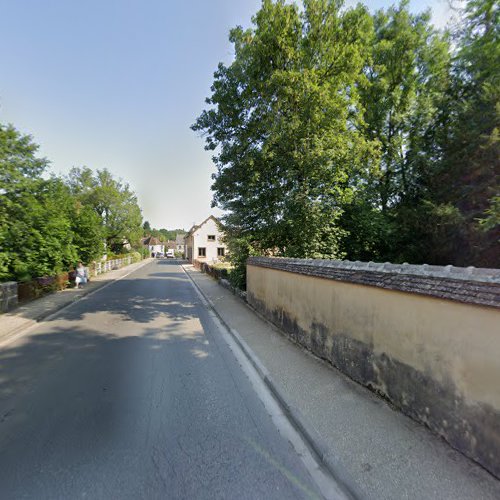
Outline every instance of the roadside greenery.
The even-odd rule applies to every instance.
[[[86,166],[82,168],[73,168],[67,177],[66,181],[75,200],[83,206],[87,207],[97,215],[102,232],[100,236],[104,238],[107,250],[114,252],[121,252],[125,243],[137,242],[142,235],[142,215],[135,195],[127,184],[113,178],[110,172],[105,169],[94,172]],[[97,236],[91,232],[85,236],[92,238]]]
[[[49,174],[49,160],[37,156],[38,147],[29,136],[22,134],[11,125],[0,125],[0,280],[24,280],[59,273],[66,270],[80,260],[86,263],[101,257],[106,250],[123,251],[124,242],[137,243],[142,233],[142,217],[135,196],[127,186],[116,180],[105,170],[94,173],[88,168],[74,169],[66,179]]]
[[[231,273],[240,286],[244,286],[244,263],[248,255],[257,254],[310,258],[332,258],[499,267],[498,234],[500,95],[499,3],[495,0],[468,0],[460,24],[449,32],[439,32],[431,25],[429,13],[411,14],[408,1],[371,15],[366,7],[344,8],[341,0],[303,0],[302,6],[282,0],[264,0],[249,29],[235,28],[229,34],[236,54],[231,65],[218,64],[207,107],[191,127],[205,136],[207,150],[213,151],[217,171],[213,177],[213,204],[225,210],[224,222],[235,270]]]

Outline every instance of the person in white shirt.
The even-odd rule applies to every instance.
[[[80,288],[81,286],[80,285],[87,283],[88,279],[88,275],[87,270],[88,269],[83,266],[82,262],[79,262],[77,267],[76,269],[76,273],[75,282],[76,288]]]

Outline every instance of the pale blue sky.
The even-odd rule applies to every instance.
[[[203,140],[188,128],[203,109],[218,61],[230,62],[233,50],[228,41],[228,29],[237,25],[249,26],[251,17],[259,8],[261,0],[196,0],[175,2],[163,0],[0,0],[0,123],[12,123],[22,132],[32,134],[41,147],[41,154],[49,158],[54,172],[65,173],[73,166],[87,165],[92,168],[108,168],[112,173],[128,182],[138,195],[144,217],[155,227],[187,227],[218,211],[211,209],[210,175],[214,170],[209,153],[203,150]],[[450,16],[446,0],[412,0],[411,5],[414,12],[432,7],[436,25],[444,25]],[[364,2],[372,9],[390,5],[391,1],[372,0]]]

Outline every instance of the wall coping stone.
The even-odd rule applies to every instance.
[[[250,265],[279,270],[311,276],[405,292],[431,296],[443,299],[453,300],[465,303],[500,308],[500,269],[489,269],[485,268],[445,266],[401,264],[315,259],[305,259],[270,257],[250,257],[246,263]]]

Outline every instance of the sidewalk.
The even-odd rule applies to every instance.
[[[243,339],[267,370],[277,392],[299,420],[295,423],[310,435],[314,446],[331,470],[338,474],[348,483],[355,484],[358,491],[367,498],[380,499],[500,499],[500,482],[483,469],[451,448],[448,444],[425,428],[392,408],[383,400],[291,342],[269,323],[258,316],[241,300],[208,276],[196,271],[192,266],[184,265],[186,271],[226,325]]]
[[[16,308],[9,312],[0,315],[0,346],[16,337],[17,334],[35,325],[39,322],[63,308],[89,294],[151,262],[153,259],[149,258],[133,264],[91,278],[91,281],[86,284],[80,289],[70,288],[47,295],[43,297],[26,303]]]

